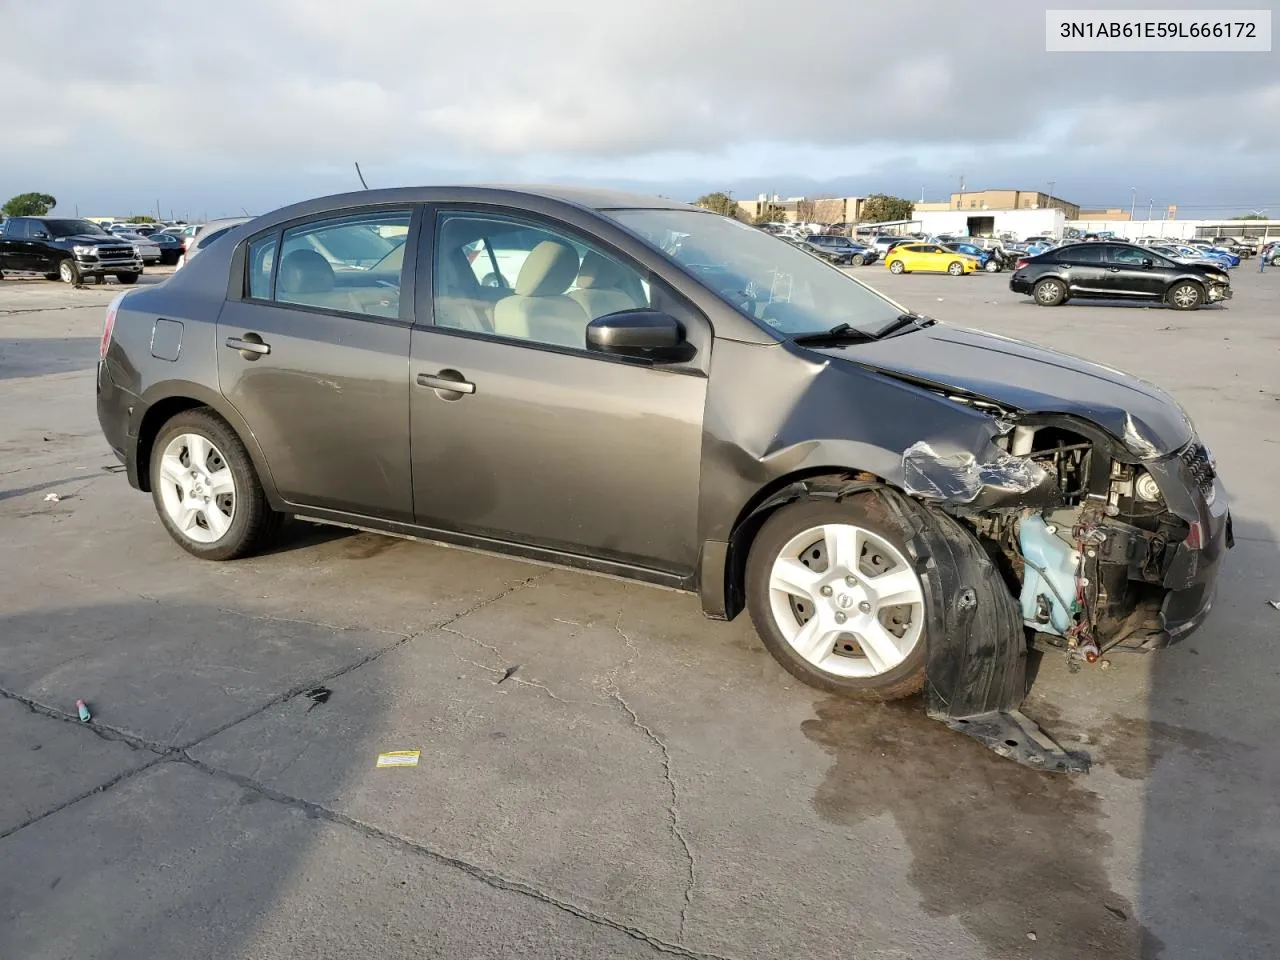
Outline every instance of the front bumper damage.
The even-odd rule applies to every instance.
[[[984,459],[964,451],[939,452],[922,441],[903,451],[903,502],[925,502],[962,521],[960,539],[918,530],[912,548],[939,559],[939,569],[956,571],[957,579],[943,588],[944,595],[955,598],[949,608],[935,610],[927,669],[927,709],[930,716],[1023,764],[1049,771],[1086,771],[1088,755],[1067,751],[1017,709],[1026,695],[1027,635],[1046,638],[1073,659],[1091,663],[1112,649],[1153,650],[1178,641],[1200,626],[1209,614],[1223,557],[1233,543],[1230,514],[1208,450],[1195,439],[1174,453],[1162,456],[1140,435],[1118,441],[1091,430],[1093,445],[1075,461],[1080,475],[1064,485],[1054,465],[1019,447],[1016,420],[996,423],[997,441]],[[970,555],[975,531],[989,548],[1001,548],[1020,581],[982,584],[977,580],[1000,575]],[[1135,518],[1134,478],[1147,471],[1157,483],[1162,500]],[[978,597],[1008,599],[1010,608],[990,599],[984,611]]]

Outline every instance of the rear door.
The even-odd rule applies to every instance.
[[[36,269],[32,246],[28,238],[30,221],[25,218],[12,218],[5,222],[0,238],[0,264],[6,269],[13,271],[31,271]]]
[[[697,506],[710,334],[708,322],[647,272],[584,231],[515,210],[440,208],[433,217],[430,248],[424,236],[419,256],[418,324],[413,330],[410,362],[414,504],[418,523],[488,541],[512,542],[566,556],[591,557],[630,567],[688,576],[697,563]],[[641,365],[586,351],[585,326],[593,318],[622,309],[660,309],[677,317],[703,349],[685,364]],[[491,267],[467,256],[479,240],[481,248],[497,251],[506,283],[497,302],[482,281]],[[541,271],[544,258],[531,252],[547,243],[560,247],[554,275]]]
[[[1106,292],[1106,264],[1104,263],[1103,244],[1095,243],[1084,243],[1064,248],[1048,255],[1053,257],[1056,263],[1060,264],[1070,292],[1097,295]]]
[[[409,390],[407,373],[411,318],[412,276],[405,273],[405,241],[394,238],[417,225],[411,206],[346,211],[312,218],[252,237],[234,263],[244,265],[244,296],[227,300],[218,320],[219,377],[222,391],[253,430],[263,450],[280,495],[293,504],[403,521],[413,519],[409,462]],[[376,250],[384,251],[380,261],[371,259]]]

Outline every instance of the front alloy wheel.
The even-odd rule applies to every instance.
[[[1170,292],[1168,299],[1171,306],[1178,310],[1192,310],[1201,304],[1202,296],[1201,289],[1197,284],[1190,282],[1185,282],[1176,285]]]
[[[964,272],[964,267],[962,263],[958,262],[952,262],[948,267],[947,273],[953,276],[961,276]]]
[[[61,281],[65,283],[74,284],[79,283],[81,279],[81,275],[77,266],[71,259],[67,258],[60,261],[58,267],[58,276]]]
[[[748,605],[759,636],[781,665],[804,682],[858,699],[892,700],[917,692],[923,681],[925,661],[925,595],[921,579],[907,554],[903,538],[877,498],[861,496],[838,503],[820,500],[800,501],[777,510],[762,527],[749,554],[746,582]]]
[[[901,260],[894,260],[889,265],[890,272],[896,274],[902,274],[906,270]]]

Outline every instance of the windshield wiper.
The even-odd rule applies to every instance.
[[[920,329],[938,323],[935,318],[925,316],[912,313],[904,313],[876,333],[876,339],[881,339],[907,329],[907,328]]]
[[[825,331],[798,335],[791,337],[792,342],[803,345],[837,344],[841,342],[864,342],[874,339],[871,335],[864,331],[854,327],[847,322],[842,322]]]

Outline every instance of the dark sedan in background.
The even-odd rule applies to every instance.
[[[1133,299],[1164,303],[1177,310],[1192,310],[1207,304],[1221,302],[1231,297],[1230,279],[1225,269],[1205,264],[1175,261],[1150,249],[1131,244],[1108,241],[1071,244],[1017,262],[1009,283],[1012,292],[1030,295],[1041,306],[1055,306],[1075,298]]]
[[[807,243],[825,252],[839,256],[846,265],[859,266],[871,264],[878,258],[878,252],[875,248],[857,243],[845,236],[822,234],[811,234],[804,239]]]
[[[729,619],[746,608],[766,648],[796,677],[825,691],[866,699],[898,699],[925,688],[929,714],[1041,769],[1067,769],[1073,762],[1015,709],[1026,694],[1027,627],[1090,662],[1109,644],[1148,650],[1186,635],[1208,616],[1221,559],[1231,542],[1229,511],[1210,456],[1176,402],[1156,387],[1109,368],[919,316],[827,263],[734,220],[665,200],[595,190],[444,187],[368,191],[301,203],[238,226],[164,283],[118,297],[108,309],[96,380],[99,423],[133,486],[150,492],[162,524],[184,550],[208,560],[230,560],[264,548],[284,515],[485,549],[697,592],[707,616]],[[484,283],[501,265],[511,284]]]

